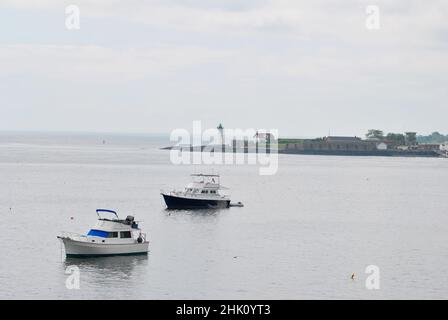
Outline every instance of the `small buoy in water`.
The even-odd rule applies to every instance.
[[[353,272],[351,276],[351,279],[354,280],[355,280],[355,273]]]

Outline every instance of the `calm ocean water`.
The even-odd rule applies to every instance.
[[[233,201],[243,201],[246,207],[212,211],[166,211],[159,193],[161,189],[180,187],[189,182],[189,174],[210,168],[171,165],[168,152],[157,149],[169,143],[161,136],[78,134],[13,134],[1,133],[0,138],[0,210],[1,220],[0,298],[109,299],[327,299],[448,298],[448,159],[347,157],[280,155],[278,173],[273,176],[260,176],[255,165],[212,167],[222,175],[222,184],[230,188]],[[135,215],[150,238],[150,253],[146,256],[97,258],[93,259],[66,259],[56,237],[61,231],[86,232],[96,221],[95,208],[115,208],[121,216]],[[367,290],[365,267],[373,264],[380,268],[380,290]],[[80,270],[80,290],[66,289],[66,267],[76,264]],[[356,272],[356,280],[350,280],[351,273]]]

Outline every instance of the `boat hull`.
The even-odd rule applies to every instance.
[[[67,258],[68,257],[95,257],[104,256],[127,255],[147,254],[148,250],[149,244],[148,242],[139,243],[119,244],[106,244],[92,243],[84,241],[78,241],[65,237],[60,237],[60,238],[64,245]]]
[[[225,208],[229,208],[230,204],[230,199],[215,200],[217,199],[194,199],[182,197],[179,197],[167,194],[162,194],[165,202],[168,209],[208,209]]]

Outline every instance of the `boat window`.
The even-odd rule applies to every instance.
[[[120,238],[131,238],[131,232],[129,231],[124,231],[120,232]]]
[[[118,232],[109,232],[108,237],[109,238],[118,238]]]
[[[108,232],[100,230],[91,229],[88,233],[87,235],[90,236],[102,237],[104,238],[108,237]]]

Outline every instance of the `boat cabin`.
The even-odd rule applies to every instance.
[[[220,196],[219,191],[221,189],[220,182],[220,175],[204,174],[192,174],[192,182],[185,187],[184,192],[186,194],[200,196],[198,195],[205,196]]]
[[[110,243],[131,243],[138,239],[141,235],[138,225],[133,216],[129,216],[125,219],[120,219],[115,211],[103,209],[97,209],[98,220],[95,226],[87,232],[87,237],[91,242]],[[104,217],[105,214],[112,214],[112,217]]]

